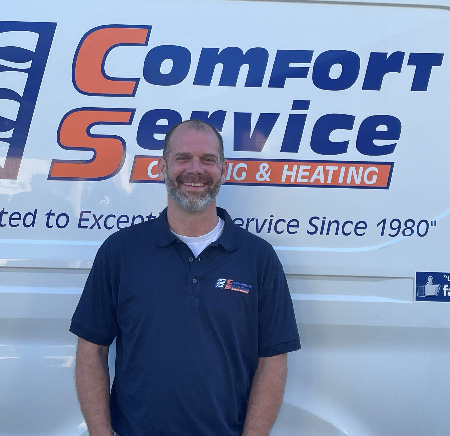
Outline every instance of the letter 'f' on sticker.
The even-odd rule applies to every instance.
[[[90,95],[119,96],[134,96],[139,82],[139,78],[117,78],[109,77],[105,72],[104,68],[106,59],[110,51],[117,46],[147,45],[151,29],[151,26],[125,26],[116,25],[112,26],[103,26],[93,29],[86,33],[80,42],[74,57],[73,68],[73,82],[74,86],[80,93]]]
[[[135,109],[113,109],[83,108],[68,112],[61,122],[58,133],[58,142],[63,149],[80,151],[93,153],[92,159],[83,161],[53,160],[48,178],[63,180],[100,180],[110,178],[119,172],[125,160],[125,141],[120,136],[92,134],[90,130],[97,125],[130,125],[134,115]]]

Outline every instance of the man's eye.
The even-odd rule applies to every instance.
[[[183,161],[187,160],[187,157],[182,156],[180,156],[178,157],[177,158],[178,161]]]
[[[205,158],[204,160],[209,163],[214,163],[217,161],[213,158]]]

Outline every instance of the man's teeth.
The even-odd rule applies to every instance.
[[[185,185],[190,186],[196,187],[200,187],[204,185],[203,183],[186,183],[188,182],[184,183]]]

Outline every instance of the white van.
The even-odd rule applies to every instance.
[[[162,138],[171,125],[193,117],[207,120],[222,132],[230,164],[227,181],[218,199],[239,225],[269,240],[275,247],[287,273],[302,341],[302,350],[289,356],[289,373],[284,402],[272,436],[444,436],[450,433],[450,261],[449,183],[450,11],[447,0],[269,1],[67,1],[46,0],[2,3],[0,32],[0,436],[87,436],[87,430],[77,402],[73,379],[76,338],[67,329],[98,246],[113,231],[157,216],[165,206],[165,187],[156,180],[155,161],[161,154]]]

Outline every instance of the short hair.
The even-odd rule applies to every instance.
[[[223,162],[224,160],[224,152],[223,139],[221,135],[218,130],[208,123],[204,121],[196,119],[192,119],[181,122],[177,124],[169,130],[165,137],[164,143],[163,154],[163,158],[167,161],[170,150],[170,139],[174,132],[178,127],[182,125],[186,125],[190,129],[198,131],[205,131],[211,129],[214,133],[218,141],[219,147],[219,151],[220,161]]]

